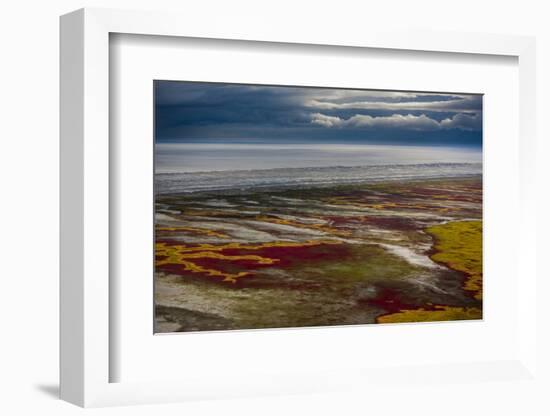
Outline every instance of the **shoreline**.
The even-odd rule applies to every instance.
[[[233,186],[229,188],[209,189],[196,190],[183,192],[179,191],[173,192],[155,192],[156,198],[171,197],[182,197],[198,195],[207,195],[211,194],[227,196],[255,193],[280,192],[299,190],[321,190],[333,188],[337,190],[356,189],[376,185],[403,183],[411,185],[434,182],[456,181],[478,179],[482,181],[483,173],[477,174],[468,174],[453,176],[441,176],[402,178],[377,179],[367,180],[363,179],[352,182],[305,184],[272,185],[258,186],[245,186],[239,187]],[[155,182],[154,186],[155,190],[158,186]]]

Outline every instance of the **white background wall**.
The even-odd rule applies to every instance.
[[[83,6],[143,9],[176,10],[196,15],[208,24],[208,16],[214,13],[228,17],[245,14],[253,18],[273,19],[281,22],[282,31],[286,24],[301,24],[306,31],[309,24],[326,25],[327,31],[336,31],[343,25],[368,26],[386,24],[391,26],[431,28],[441,30],[537,35],[538,41],[539,165],[540,213],[545,212],[548,201],[549,153],[547,117],[550,112],[547,96],[550,92],[550,13],[545,9],[546,1],[416,0],[362,1],[247,1],[243,0],[190,2],[163,0],[89,0],[85,2],[64,0],[12,0],[3,2],[0,12],[1,49],[0,78],[0,159],[2,199],[0,203],[0,312],[0,412],[5,415],[30,414],[77,414],[80,409],[57,400],[58,350],[58,16]],[[378,414],[411,413],[456,415],[461,414],[543,414],[544,410],[524,394],[514,394],[514,388],[504,385],[476,390],[458,384],[454,393],[434,387],[429,395],[416,389],[395,396],[389,388],[387,396],[371,397],[366,391],[362,398],[341,393],[329,395],[204,402],[160,406],[93,410],[102,415],[147,414],[151,413],[204,415],[231,414]],[[541,218],[540,236],[544,237],[549,231],[548,220]]]

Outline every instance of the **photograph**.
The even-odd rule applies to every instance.
[[[371,413],[377,416],[550,416],[550,309],[546,305],[550,276],[546,257],[550,251],[550,99],[550,26],[545,2],[466,1],[447,5],[435,0],[374,2],[212,0],[184,1],[21,0],[2,3],[2,179],[2,331],[0,416],[86,416],[82,409],[92,409],[89,416],[335,416]]]
[[[152,85],[154,96],[154,288],[154,333],[160,333],[478,320],[483,318],[482,208],[483,204],[483,95],[460,92],[410,91],[155,80]]]

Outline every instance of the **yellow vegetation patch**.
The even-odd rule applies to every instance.
[[[482,318],[482,312],[480,308],[471,307],[461,308],[463,307],[441,306],[435,306],[433,310],[427,310],[422,308],[415,310],[403,310],[395,313],[379,316],[377,319],[377,323],[394,323],[417,322],[448,321],[461,320],[473,320]]]
[[[183,266],[183,270],[198,273],[203,273],[213,277],[221,277],[224,281],[234,283],[240,278],[244,277],[250,274],[249,272],[229,273],[214,269],[208,269],[201,266],[192,261],[194,259],[211,258],[209,259],[218,259],[231,262],[232,261],[246,260],[256,262],[263,265],[268,265],[276,263],[280,259],[273,259],[256,255],[226,255],[220,252],[227,249],[256,250],[269,247],[298,247],[311,246],[323,244],[341,244],[337,241],[313,240],[303,242],[276,242],[264,243],[256,245],[249,245],[237,243],[230,243],[221,245],[201,244],[197,246],[171,245],[161,242],[156,243],[156,255],[162,259],[156,261],[156,266],[175,264]]]
[[[242,244],[237,242],[217,245],[209,244],[201,244],[192,246],[178,245],[181,248],[181,252],[212,251],[221,251],[230,249],[253,250],[260,250],[264,248],[275,247],[303,247],[314,246],[324,244],[341,244],[341,241],[332,240],[318,239],[316,240],[310,240],[302,242],[278,241],[256,244]],[[157,255],[161,254],[157,251],[168,244],[166,243],[161,242],[156,243]]]
[[[232,256],[224,255],[218,252],[185,252],[186,247],[181,245],[167,245],[164,243],[156,243],[157,256],[167,257],[156,262],[157,266],[169,264],[177,264],[182,265],[184,270],[199,273],[204,273],[210,276],[217,277],[223,277],[223,281],[235,283],[237,279],[245,276],[249,274],[248,272],[228,273],[213,269],[206,269],[189,260],[191,259],[212,258],[224,260],[228,261],[245,260],[255,261],[259,264],[272,264],[278,261],[277,259],[272,259],[254,255],[246,255]]]
[[[473,292],[473,296],[478,300],[482,299],[482,221],[458,221],[429,227],[426,231],[435,238],[435,243],[434,248],[437,252],[431,256],[432,260],[444,264],[450,268],[465,273],[468,277],[464,285],[464,289],[468,291]]]

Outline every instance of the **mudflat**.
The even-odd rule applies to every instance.
[[[468,177],[395,181],[322,186],[224,190],[157,195],[155,209],[155,296],[156,332],[172,332],[365,324],[480,319],[482,315],[482,182],[480,174]]]

